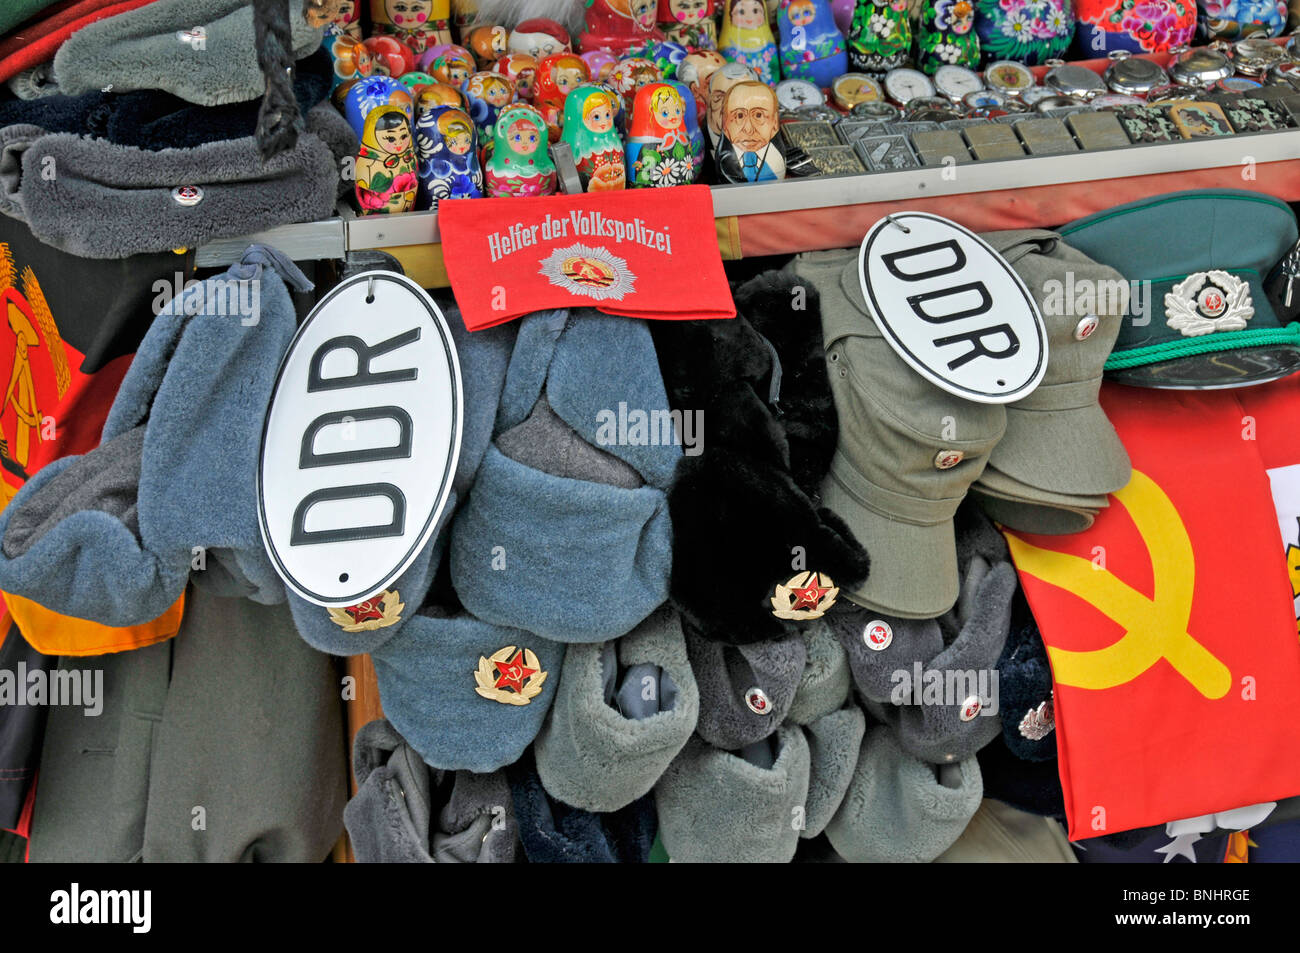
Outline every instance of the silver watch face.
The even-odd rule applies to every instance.
[[[1085,67],[1067,64],[1050,69],[1044,77],[1044,84],[1058,94],[1088,98],[1105,91],[1106,86],[1100,75]]]
[[[1104,75],[1105,82],[1113,92],[1130,95],[1143,95],[1153,88],[1168,82],[1168,74],[1160,65],[1150,60],[1137,57],[1128,57],[1114,61],[1107,69]]]
[[[1044,86],[1034,86],[1021,93],[1020,98],[1021,102],[1028,106],[1034,106],[1040,101],[1045,98],[1060,95],[1057,91]]]
[[[852,107],[849,114],[851,118],[856,119],[877,122],[885,121],[890,122],[898,120],[901,115],[900,108],[890,103],[882,101],[874,102],[860,103]]]
[[[775,90],[780,109],[792,111],[804,106],[825,104],[825,98],[820,89],[814,84],[808,81],[799,79],[787,79],[778,83]]]
[[[940,94],[955,102],[961,101],[966,95],[984,89],[984,83],[975,72],[965,67],[954,65],[945,65],[938,68],[933,77],[934,86]]]
[[[907,104],[911,99],[934,97],[936,90],[930,78],[918,70],[907,68],[899,68],[888,71],[883,81],[885,91],[889,98],[900,104]]]
[[[1262,37],[1252,37],[1238,41],[1233,48],[1234,64],[1238,72],[1251,76],[1262,75],[1275,66],[1292,58],[1286,49]]]
[[[1036,111],[1046,113],[1056,109],[1074,107],[1085,105],[1084,101],[1072,96],[1058,95],[1052,95],[1040,99],[1034,106]]]
[[[1175,59],[1169,69],[1170,76],[1176,82],[1192,85],[1197,84],[1207,86],[1231,75],[1234,71],[1233,65],[1227,56],[1220,52],[1203,48],[1188,51]]]
[[[1005,94],[996,90],[985,89],[970,92],[962,98],[962,104],[970,110],[1001,109],[1005,107],[1009,97]]]
[[[984,82],[991,89],[1014,97],[1036,86],[1035,76],[1029,68],[1018,62],[1007,60],[991,62],[984,69]]]

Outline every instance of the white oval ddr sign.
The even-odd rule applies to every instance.
[[[263,432],[258,483],[259,514],[264,545],[285,585],[309,602],[326,607],[350,607],[385,591],[410,565],[429,540],[446,505],[459,456],[463,413],[462,379],[456,351],[443,315],[425,291],[407,277],[389,271],[371,271],[348,278],[322,298],[299,328],[281,364]]]
[[[1028,288],[1006,260],[975,234],[952,221],[927,213],[902,211],[876,223],[863,240],[859,255],[859,278],[868,309],[883,336],[906,363],[936,386],[964,399],[981,403],[1011,403],[1028,395],[1039,385],[1047,368],[1048,348],[1043,318]]]

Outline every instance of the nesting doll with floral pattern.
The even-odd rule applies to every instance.
[[[528,197],[554,194],[556,187],[556,170],[548,151],[548,134],[545,121],[536,109],[524,103],[514,103],[501,112],[494,130],[494,145],[485,170],[485,190],[488,197]]]
[[[714,21],[715,0],[659,0],[658,11],[658,23],[666,39],[680,44],[691,50],[714,50],[717,45],[716,25]]]
[[[695,169],[689,132],[686,123],[688,104],[679,91],[670,84],[661,82],[647,85],[638,90],[633,108],[626,151],[628,176],[633,187],[665,187],[688,184],[694,180]]]
[[[880,73],[909,64],[913,36],[908,9],[908,0],[856,0],[848,33],[846,39],[850,71],[870,73]]]
[[[767,9],[762,0],[725,0],[723,24],[718,42],[718,49],[727,60],[749,66],[763,82],[774,86],[778,80],[777,45],[769,23]]]
[[[624,145],[615,121],[620,105],[618,96],[606,87],[591,82],[580,86],[570,92],[565,103],[565,113],[561,137],[571,148],[584,191],[593,192],[620,190],[626,186]]]
[[[932,75],[943,65],[958,65],[977,70],[980,64],[980,49],[979,38],[974,28],[975,20],[974,0],[927,0],[922,10],[919,27],[917,65],[924,72]]]
[[[559,141],[561,127],[563,123],[565,100],[571,90],[591,79],[586,64],[578,55],[571,53],[562,53],[546,57],[539,63],[533,103],[546,120],[551,142]]]
[[[394,35],[403,41],[417,54],[424,52],[432,44],[452,42],[449,19],[450,13],[450,0],[370,0],[371,21],[374,32]]]
[[[845,39],[835,24],[829,0],[782,0],[778,12],[778,26],[780,37],[781,74],[783,78],[804,79],[822,88],[829,88],[833,80],[848,71]]]
[[[355,167],[355,194],[362,214],[387,214],[405,212],[414,208],[418,189],[417,166],[410,115],[399,106],[383,105],[372,110],[366,119]]]

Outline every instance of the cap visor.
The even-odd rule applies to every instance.
[[[1106,378],[1122,384],[1159,389],[1195,390],[1236,388],[1267,383],[1300,371],[1300,349],[1285,345],[1268,345],[1232,351],[1224,351],[1191,356],[1169,361],[1106,372]]]
[[[1125,486],[1131,477],[1131,465],[1127,452],[1104,412],[1096,403],[1087,406],[1055,411],[1030,410],[1007,406],[1007,430],[990,455],[989,465],[1029,487],[1072,496],[1108,494]]]
[[[959,589],[955,536],[952,520],[947,519],[935,524],[922,525],[890,519],[864,507],[832,478],[825,481],[822,488],[823,503],[844,521],[871,556],[871,571],[864,583],[854,589],[842,588],[842,594],[859,605],[902,618],[936,618],[955,605]]]

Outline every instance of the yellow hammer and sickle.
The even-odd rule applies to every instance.
[[[1187,632],[1193,598],[1195,567],[1193,548],[1177,510],[1156,482],[1136,469],[1129,484],[1113,495],[1130,514],[1151,559],[1154,588],[1151,600],[1088,559],[1038,548],[1009,533],[1008,542],[1017,566],[1026,573],[1078,595],[1125,628],[1125,634],[1108,646],[1086,652],[1047,647],[1056,682],[1079,688],[1102,690],[1130,682],[1164,658],[1202,695],[1213,700],[1225,696],[1233,685],[1230,670]]]

